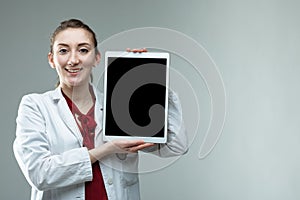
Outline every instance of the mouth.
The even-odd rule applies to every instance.
[[[70,69],[68,68],[64,68],[67,72],[72,73],[77,73],[81,71],[82,70],[84,69],[82,68],[74,68]]]

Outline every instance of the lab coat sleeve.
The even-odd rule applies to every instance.
[[[166,157],[177,156],[185,154],[188,150],[188,141],[185,126],[184,124],[182,110],[180,101],[177,94],[173,91],[169,89],[168,108],[168,131],[167,142],[164,144],[159,144],[144,150],[147,152],[152,152],[152,153],[161,157]]]
[[[15,156],[21,169],[27,180],[31,186],[39,190],[47,190],[84,182],[92,180],[92,171],[88,151],[86,148],[82,147],[75,148],[56,155],[52,153],[48,138],[48,134],[46,130],[47,123],[43,115],[44,110],[42,102],[37,100],[40,96],[27,95],[22,98],[18,112],[16,134],[16,138],[13,145]]]

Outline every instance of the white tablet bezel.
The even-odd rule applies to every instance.
[[[149,52],[137,53],[121,51],[108,51],[106,52],[105,53],[105,60],[104,81],[104,95],[103,116],[103,140],[106,141],[117,140],[115,139],[124,140],[142,140],[146,142],[153,143],[166,143],[167,141],[167,133],[168,129],[167,125],[168,113],[168,100],[169,78],[169,63],[170,57],[169,53],[161,52]],[[110,57],[114,57],[135,58],[165,58],[167,62],[166,63],[166,80],[165,113],[165,117],[164,136],[162,137],[151,137],[129,136],[118,136],[106,135],[106,105],[107,97],[106,99],[107,91],[107,76],[108,58]]]

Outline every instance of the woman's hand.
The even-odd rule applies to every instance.
[[[92,163],[96,162],[96,161],[101,159],[106,156],[117,153],[136,153],[140,150],[153,146],[155,145],[152,143],[146,143],[142,140],[112,140],[114,141],[110,141],[99,147],[89,150],[89,152],[91,160]]]
[[[105,144],[107,148],[107,152],[110,154],[117,153],[135,153],[138,151],[143,149],[155,145],[152,143],[146,143],[142,140],[131,140],[133,141],[127,140],[114,140]]]
[[[136,49],[137,48],[133,49],[127,48],[126,51],[129,52],[137,53],[148,52],[148,50],[146,48]]]

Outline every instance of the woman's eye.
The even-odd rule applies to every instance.
[[[78,50],[82,53],[88,53],[90,51],[88,49],[84,48]]]
[[[59,52],[60,54],[64,54],[67,53],[67,49],[60,49]]]

